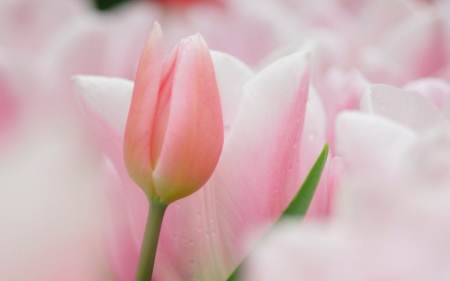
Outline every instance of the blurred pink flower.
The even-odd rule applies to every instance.
[[[373,85],[367,88],[361,100],[361,110],[366,113],[346,112],[339,115],[336,130],[336,146],[343,163],[335,215],[327,221],[319,224],[305,223],[300,229],[291,227],[282,229],[267,240],[249,263],[246,280],[358,280],[447,280],[450,276],[449,266],[448,237],[450,229],[450,210],[447,203],[450,198],[450,128],[448,124],[448,110],[444,105],[441,110],[424,97],[437,97],[441,100],[448,100],[449,86],[440,80],[419,80],[406,87],[421,92],[408,91],[385,85]]]
[[[103,180],[95,174],[100,157],[95,144],[63,98],[54,93],[52,86],[30,60],[0,47],[0,180],[1,184],[0,197],[0,280],[103,280],[108,273],[105,259],[101,257],[101,236],[106,229],[99,224],[104,219],[105,201],[95,187]]]

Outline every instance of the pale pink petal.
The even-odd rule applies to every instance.
[[[130,251],[136,255],[138,254],[138,246],[141,242],[147,214],[148,203],[142,191],[130,178],[126,170],[123,157],[123,138],[126,120],[130,105],[133,87],[133,82],[124,79],[89,76],[74,76],[75,91],[84,109],[86,116],[96,135],[100,147],[114,167],[106,169],[105,175],[112,178],[117,178],[116,172],[120,178],[121,189],[115,190],[109,186],[105,187],[105,192],[110,200],[112,205],[117,204],[116,209],[113,205],[110,208],[113,215],[118,221],[124,222],[118,218],[126,217],[127,228],[121,224],[115,229],[117,240],[110,243],[120,244],[114,246],[112,255],[113,267],[119,267],[115,270],[118,277],[123,275],[128,276],[118,280],[128,280],[134,277],[135,265],[130,265],[123,268],[114,262],[123,263],[121,255],[116,258],[116,252]],[[123,243],[123,248],[115,248]]]
[[[124,141],[124,158],[127,164],[127,169],[134,181],[150,195],[154,191],[152,187],[152,173],[153,169],[151,161],[151,144],[153,124],[162,75],[164,58],[164,41],[161,29],[158,23],[155,23],[150,34],[143,52],[137,72],[131,105],[128,116]]]
[[[186,196],[194,192],[206,182],[212,173],[222,150],[223,140],[223,125],[220,98],[215,77],[214,69],[207,45],[199,34],[187,39],[185,45],[181,44],[175,67],[171,97],[169,118],[160,155],[153,174],[153,180],[157,193],[163,202],[170,202]]]
[[[81,100],[81,102],[91,110],[103,118],[110,126],[114,128],[117,134],[121,138],[123,138],[125,129],[126,121],[128,115],[134,83],[128,80],[119,78],[112,78],[97,76],[91,76],[79,75],[73,77],[75,92]]]
[[[275,231],[255,253],[249,261],[244,280],[254,281],[277,280],[295,281],[300,280],[331,281],[390,280],[409,280],[413,281],[432,280],[447,280],[450,275],[447,264],[448,255],[442,247],[446,244],[436,242],[435,238],[439,236],[441,229],[437,223],[428,223],[432,216],[423,211],[410,212],[408,219],[419,215],[423,220],[416,220],[411,224],[399,224],[388,229],[375,229],[370,233],[362,233],[351,225],[336,221],[328,224],[316,225],[302,225],[298,230],[293,224],[283,225]]]
[[[401,164],[400,160],[398,156],[405,152],[413,142],[417,140],[417,135],[410,129],[383,117],[355,112],[344,112],[339,115],[337,120],[336,129],[337,154],[342,157],[346,169],[357,172],[366,172],[386,174],[389,175],[394,173]]]
[[[211,51],[211,57],[213,62],[222,105],[223,120],[226,132],[230,127],[238,111],[240,102],[241,102],[243,93],[242,88],[245,83],[253,77],[253,72],[242,62],[230,55],[216,51]]]
[[[104,251],[108,263],[104,266],[109,268],[113,275],[115,280],[119,281],[132,280],[135,276],[139,254],[139,245],[141,240],[138,240],[134,231],[136,227],[135,225],[139,218],[133,217],[137,214],[130,211],[130,205],[136,204],[135,198],[130,197],[130,190],[123,186],[123,183],[119,177],[116,169],[109,159],[103,158],[100,169],[103,181],[101,185],[103,193],[108,205],[108,220],[103,223],[108,227],[104,243],[105,250]],[[143,206],[138,214],[141,219],[145,219],[145,206]],[[143,197],[142,192],[138,196]]]
[[[244,86],[244,95],[238,112],[226,138],[223,151],[217,167],[208,183],[196,193],[169,206],[163,228],[155,268],[157,278],[164,280],[186,280],[186,276],[194,280],[223,280],[228,276],[246,252],[241,250],[243,234],[261,224],[269,225],[279,216],[301,184],[299,164],[299,148],[309,84],[308,75],[308,53],[300,52],[279,60],[265,68]],[[181,257],[191,256],[190,263]]]
[[[299,176],[297,168],[299,155],[295,153],[299,147],[305,115],[305,111],[309,82],[308,59],[309,53],[299,52],[281,59],[264,69],[244,86],[244,98],[237,116],[227,139],[224,151],[223,168],[234,169],[241,168],[243,174],[235,172],[236,176],[227,180],[236,181],[233,188],[236,193],[241,194],[243,200],[247,200],[253,194],[259,194],[261,202],[247,207],[241,216],[245,217],[258,213],[262,215],[261,219],[270,218],[283,210],[284,206],[298,187]],[[254,172],[256,176],[249,176]],[[269,201],[268,194],[272,194]]]
[[[328,281],[348,281],[367,280],[361,279],[358,256],[352,256],[353,252],[351,246],[359,242],[351,237],[341,229],[340,231],[328,225],[303,225],[299,228],[293,223],[288,221],[280,227],[275,230],[254,253],[249,260],[244,272],[244,280],[253,281],[267,281],[272,280],[295,281],[301,280]]]
[[[310,49],[312,54],[310,55],[314,58],[312,60],[314,61],[316,55],[317,47],[317,43],[313,40],[308,39],[304,39],[299,42],[292,43],[281,46],[272,51],[268,54],[261,60],[260,60],[258,64],[255,68],[258,71],[262,70],[262,69],[275,61],[299,51],[303,49]]]
[[[440,114],[438,109],[429,101],[421,95],[416,92],[402,90],[389,85],[373,85],[367,88],[361,100],[361,110],[367,112],[380,115],[400,123],[414,130],[419,133],[423,132],[431,128],[439,120]]]
[[[444,106],[445,100],[450,94],[450,84],[443,80],[432,78],[424,78],[407,83],[403,88],[408,91],[413,91],[417,92],[421,94],[434,104],[437,108],[442,109]]]
[[[380,116],[353,112],[345,112],[338,117],[336,132],[337,152],[343,161],[343,180],[346,184],[345,189],[341,183],[340,194],[341,199],[336,207],[337,214],[367,228],[368,225],[375,227],[382,227],[397,219],[391,215],[392,211],[401,207],[398,203],[398,198],[406,192],[406,186],[399,185],[404,174],[404,156],[408,154],[418,137],[413,131],[402,125]],[[355,213],[353,209],[359,209]]]

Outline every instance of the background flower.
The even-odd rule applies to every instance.
[[[379,278],[390,280],[425,280],[429,278],[436,280],[446,280],[450,275],[448,268],[448,242],[447,235],[450,219],[448,211],[449,185],[449,169],[448,154],[450,150],[450,129],[445,116],[446,108],[441,113],[437,107],[417,92],[411,92],[384,85],[374,85],[367,88],[361,102],[361,110],[367,113],[346,112],[339,115],[336,130],[337,153],[343,161],[335,215],[325,222],[304,224],[300,229],[291,226],[283,229],[267,240],[265,245],[256,253],[248,268],[247,280],[267,280],[275,278],[286,280],[371,280]],[[410,84],[407,88],[416,88],[427,96],[433,88],[449,90],[442,81],[422,80]]]

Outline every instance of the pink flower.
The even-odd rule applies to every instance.
[[[197,192],[170,205],[166,213],[157,254],[154,275],[157,280],[221,280],[227,277],[246,253],[240,246],[245,233],[263,224],[265,229],[279,216],[294,194],[322,148],[325,133],[323,111],[320,101],[314,92],[307,108],[306,103],[309,89],[308,50],[303,50],[275,61],[256,74],[235,58],[219,52],[211,52],[221,100],[225,133],[224,147],[215,171],[204,187]],[[102,148],[113,164],[123,183],[123,187],[114,198],[113,217],[123,217],[122,224],[118,223],[111,235],[110,260],[117,280],[131,280],[134,274],[148,206],[145,198],[127,174],[121,153],[126,118],[128,111],[133,83],[122,79],[86,76],[79,76],[75,79],[76,91],[81,99],[87,114],[98,135]],[[315,203],[317,214],[327,208],[326,185],[322,185],[321,201]],[[302,134],[304,119],[306,133]]]
[[[223,143],[223,125],[220,101],[214,70],[208,48],[199,34],[183,41],[165,61],[162,32],[158,23],[155,23],[143,52],[137,75],[124,138],[124,158],[127,169],[133,179],[144,191],[148,197],[168,204],[193,193],[206,183],[215,168],[221,152]]]
[[[66,280],[71,281],[82,280],[93,281],[103,277],[106,273],[99,264],[106,262],[98,257],[101,246],[100,236],[104,233],[105,227],[100,224],[104,221],[105,201],[95,189],[101,180],[96,173],[100,155],[86,130],[81,124],[60,92],[54,93],[53,88],[55,80],[46,80],[40,71],[33,66],[32,61],[0,48],[0,155],[0,180],[1,184],[0,213],[0,230],[2,237],[0,244],[0,280],[47,281]]]

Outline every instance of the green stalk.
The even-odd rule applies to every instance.
[[[135,281],[150,281],[152,277],[155,259],[159,237],[163,219],[166,209],[168,205],[154,200],[149,200],[149,212],[148,216],[142,245],[139,260],[138,266],[136,274]]]

